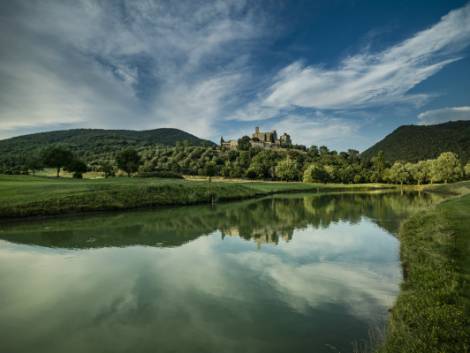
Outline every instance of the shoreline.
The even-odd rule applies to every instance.
[[[445,353],[470,351],[470,224],[468,217],[470,213],[470,181],[452,184],[434,186],[428,191],[446,194],[450,196],[424,212],[416,214],[403,221],[399,231],[400,255],[404,277],[399,294],[390,314],[384,340],[376,351],[380,353],[416,352]]]
[[[93,180],[80,180],[22,176],[0,176],[0,220],[26,220],[52,216],[86,214],[100,212],[120,211],[159,208],[235,201],[278,194],[306,192],[334,192],[393,191],[398,190],[395,185],[383,184],[317,184],[269,182],[212,181],[214,182],[149,178],[131,178],[121,177],[109,179]]]

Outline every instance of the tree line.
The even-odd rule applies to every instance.
[[[74,177],[79,178],[87,171],[101,172],[106,178],[122,174],[126,175],[172,177],[180,177],[181,175],[218,176],[229,178],[241,178],[265,180],[295,181],[329,183],[365,183],[386,182],[400,184],[418,184],[455,181],[470,177],[470,163],[463,164],[455,153],[449,152],[442,153],[438,158],[415,163],[403,162],[387,163],[382,151],[370,159],[363,158],[357,150],[350,149],[343,152],[331,151],[325,146],[298,146],[288,149],[269,149],[253,148],[241,137],[238,149],[227,149],[216,146],[192,146],[186,141],[178,142],[175,147],[151,146],[139,148],[127,148],[105,158],[79,158],[65,146],[57,145],[48,147],[25,158],[17,157],[14,168],[9,165],[0,165],[0,172],[10,174],[29,174],[46,167],[55,169],[58,177],[61,169],[72,172]]]

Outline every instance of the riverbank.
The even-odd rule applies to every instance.
[[[10,176],[0,175],[0,218],[20,218],[102,211],[107,211],[196,204],[237,200],[262,196],[278,193],[299,192],[342,191],[357,191],[391,189],[396,186],[381,184],[358,184],[354,185],[338,184],[315,184],[272,182],[261,182],[215,181],[211,182],[174,179],[138,178],[119,177],[106,179],[86,179],[80,180],[68,178],[58,178],[23,176]]]
[[[454,197],[440,203],[430,210],[413,216],[404,222],[400,230],[401,258],[403,264],[404,278],[400,294],[392,311],[385,341],[379,352],[384,353],[404,352],[409,353],[435,353],[470,352],[470,197],[470,182],[452,184],[431,187],[430,191],[454,195]]]

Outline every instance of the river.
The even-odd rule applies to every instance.
[[[430,205],[433,201],[429,195],[385,193],[293,194],[212,206],[199,206],[57,218],[0,225],[0,340],[3,352],[69,353],[82,352],[212,352],[216,353],[231,352],[352,352],[354,343],[367,342],[370,329],[383,328],[398,292],[402,276],[399,258],[399,242],[396,237],[400,222],[412,213]]]

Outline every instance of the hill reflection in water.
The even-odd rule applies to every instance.
[[[120,247],[140,245],[163,247],[176,247],[219,230],[222,238],[235,236],[257,243],[258,247],[265,243],[272,244],[291,240],[295,230],[310,227],[317,229],[328,228],[332,223],[343,222],[356,224],[364,217],[390,233],[396,234],[401,220],[409,214],[429,206],[437,196],[427,194],[407,193],[402,195],[388,192],[384,193],[303,194],[285,195],[214,206],[195,206],[112,214],[103,214],[60,218],[34,221],[22,224],[9,224],[0,226],[0,238],[12,242],[58,248],[79,249],[83,248]]]
[[[0,336],[3,352],[73,353],[178,352],[226,353],[245,352],[268,353],[303,352],[329,353],[333,351],[352,352],[352,341],[367,340],[369,327],[383,324],[399,290],[401,275],[398,240],[394,236],[400,223],[408,214],[430,205],[433,201],[430,195],[382,193],[384,194],[291,194],[235,203],[122,213],[67,217],[0,226]]]

